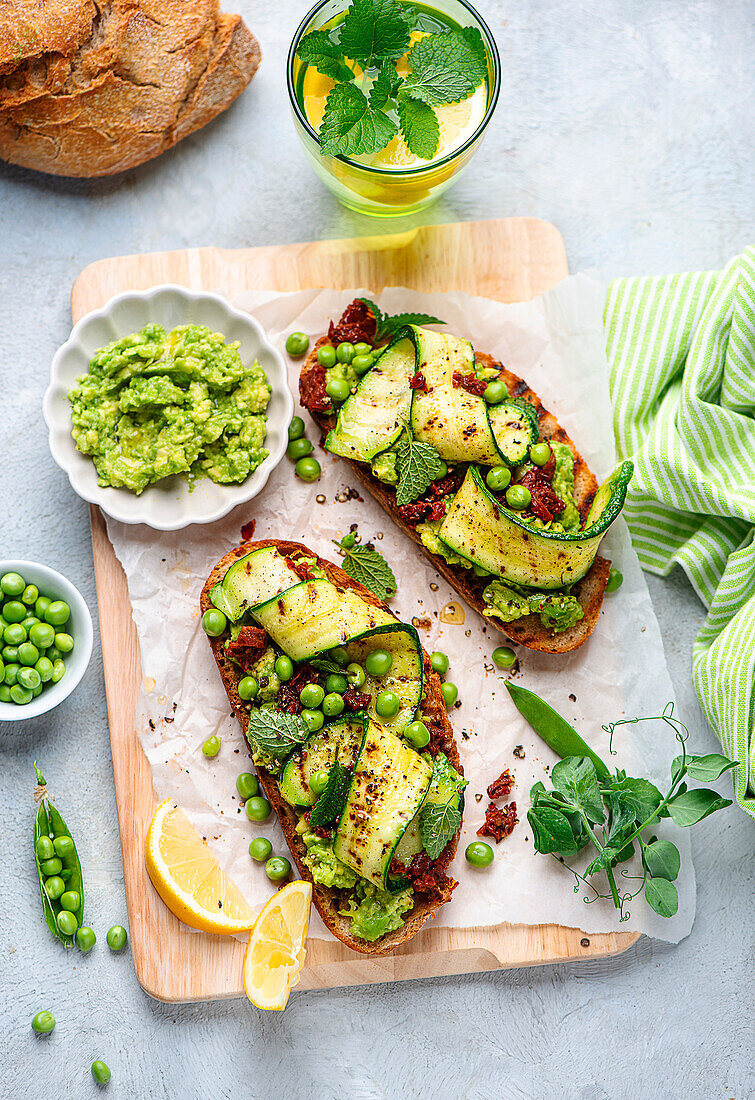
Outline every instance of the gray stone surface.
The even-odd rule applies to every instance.
[[[87,1066],[99,1056],[113,1068],[109,1097],[211,1099],[234,1096],[376,1100],[386,1097],[555,1098],[746,1098],[755,1092],[752,1064],[753,924],[752,823],[732,809],[695,829],[699,916],[691,936],[676,948],[644,941],[614,960],[293,996],[286,1014],[263,1017],[244,1001],[173,1007],[153,1002],[138,988],[128,954],[111,956],[104,943],[105,930],[126,917],[101,665],[97,647],[89,671],[76,694],[47,719],[0,726],[0,823],[4,920],[0,924],[0,1046],[4,1052],[0,1094],[9,1098],[80,1098],[95,1094]],[[752,7],[748,0],[573,0],[487,0],[482,4],[500,43],[505,77],[500,104],[485,145],[464,180],[426,220],[448,221],[531,213],[554,221],[564,234],[572,271],[595,266],[607,276],[722,265],[752,234]],[[0,166],[0,278],[3,326],[0,378],[5,410],[0,422],[4,519],[0,555],[36,557],[65,572],[95,607],[87,512],[49,456],[40,407],[51,355],[69,331],[69,289],[80,268],[101,256],[204,244],[234,247],[383,231],[383,226],[342,211],[313,179],[292,132],[283,82],[285,50],[306,3],[240,0],[236,5],[261,40],[265,61],[251,88],[228,114],[155,163],[108,182],[66,182]],[[101,940],[89,957],[64,956],[41,923],[29,846],[34,756],[40,759],[80,845],[87,876],[88,915]],[[691,643],[704,611],[682,576],[650,582],[677,691],[697,748],[715,748],[688,686]],[[41,1007],[52,1007],[59,1025],[47,1040],[32,1036],[29,1020]]]

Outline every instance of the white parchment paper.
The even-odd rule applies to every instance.
[[[574,878],[552,858],[534,854],[526,815],[530,785],[546,776],[555,757],[518,715],[504,688],[505,675],[493,667],[489,654],[506,639],[463,603],[372,499],[349,499],[350,471],[344,462],[318,450],[324,477],[313,486],[298,481],[285,458],[261,495],[216,524],[165,534],[108,520],[109,536],[126,572],[141,649],[144,678],[137,723],[159,798],[172,796],[186,812],[254,905],[260,907],[271,893],[263,868],[251,861],[246,850],[253,835],[269,835],[277,852],[287,853],[278,823],[250,824],[235,791],[235,776],[251,767],[241,732],[231,712],[198,618],[198,595],[211,568],[239,539],[240,524],[256,518],[255,538],[294,538],[331,559],[337,553],[331,542],[357,521],[362,540],[373,539],[393,567],[399,586],[391,607],[405,622],[417,618],[424,648],[446,650],[451,661],[449,676],[460,688],[460,702],[451,712],[469,785],[459,853],[451,872],[461,883],[436,918],[438,924],[465,927],[500,923],[559,923],[587,931],[640,930],[675,943],[688,934],[694,918],[695,886],[687,833],[665,823],[657,834],[673,836],[682,854],[679,913],[669,921],[655,915],[639,897],[627,905],[631,916],[621,925],[611,903],[585,903],[586,889],[574,890]],[[463,294],[425,295],[399,288],[388,289],[375,299],[385,312],[420,310],[443,318],[449,327],[523,376],[557,417],[600,479],[613,469],[614,453],[602,324],[603,286],[587,276],[574,276],[532,302],[508,305]],[[546,697],[605,759],[610,749],[601,725],[623,717],[658,714],[673,695],[658,627],[644,580],[623,521],[616,522],[601,550],[624,572],[624,587],[606,599],[596,633],[579,651],[557,658],[521,649],[517,681]],[[320,334],[358,292],[374,298],[367,287],[361,291],[249,292],[234,303],[254,314],[281,350],[290,330]],[[497,848],[494,864],[486,870],[471,869],[462,855],[484,818],[487,785],[507,766],[515,776],[519,825]],[[665,726],[649,723],[619,727],[614,738],[615,761],[631,773],[665,784],[678,746]],[[201,745],[211,733],[222,737],[222,750],[213,761],[202,756]],[[443,623],[441,612],[452,601],[462,610],[462,623]],[[297,405],[299,364],[291,363],[289,378]],[[632,893],[639,881],[619,877],[620,888]],[[314,913],[311,935],[328,936]],[[317,429],[304,412],[309,437],[317,443]]]

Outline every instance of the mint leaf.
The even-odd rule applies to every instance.
[[[395,500],[400,507],[418,498],[429,486],[433,481],[443,473],[444,465],[437,451],[428,444],[415,441],[408,433],[396,446],[396,467],[399,478]]]
[[[390,566],[382,555],[371,545],[362,545],[344,546],[343,541],[335,545],[343,550],[345,555],[341,566],[347,574],[370,590],[381,600],[385,600],[397,592],[397,582]]]
[[[317,69],[321,74],[338,82],[351,81],[354,77],[354,72],[343,60],[339,46],[331,40],[324,31],[318,30],[305,35],[300,42],[296,52],[301,60]]]
[[[376,110],[383,110],[395,93],[394,89],[397,79],[397,75],[389,63],[385,63],[375,79],[369,94],[369,105]]]
[[[246,735],[252,746],[278,760],[287,758],[301,744],[306,740],[309,734],[308,728],[301,717],[274,711],[258,709],[252,709],[249,714]]]
[[[433,158],[437,151],[440,139],[440,128],[436,114],[428,104],[410,96],[401,96],[398,101],[398,110],[401,132],[408,149],[416,156],[429,161]]]
[[[310,814],[310,824],[312,828],[328,826],[340,818],[347,800],[353,772],[335,760],[329,771],[327,784],[312,810]]]
[[[419,824],[419,831],[421,842],[430,859],[437,859],[445,849],[452,838],[461,826],[462,817],[458,809],[458,797],[455,793],[445,804],[428,804],[420,811]]]
[[[369,299],[362,298],[358,300],[366,304],[373,314],[377,322],[376,339],[378,340],[394,334],[405,325],[446,324],[443,320],[428,314],[420,313],[404,313],[393,315],[383,314],[377,305]]]
[[[432,106],[459,102],[469,96],[485,79],[487,72],[484,46],[479,31],[473,28],[425,36],[413,45],[408,55],[411,71],[404,84],[405,93]]]
[[[350,156],[373,153],[385,147],[397,133],[396,124],[383,113],[371,107],[365,94],[352,83],[336,84],[328,96],[319,135],[322,149],[325,154],[333,156],[343,155]]]
[[[410,43],[411,26],[400,4],[393,0],[353,0],[341,26],[339,42],[344,54],[352,60],[370,63],[375,60],[397,59],[405,53]]]

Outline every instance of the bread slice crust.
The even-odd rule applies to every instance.
[[[414,936],[450,896],[428,902],[418,896],[414,908],[405,915],[403,927],[371,943],[350,935],[350,918],[339,914],[342,891],[315,883],[303,860],[307,850],[300,835],[296,833],[297,816],[293,808],[282,798],[275,777],[262,767],[257,767],[257,773],[266,796],[279,820],[294,861],[301,877],[312,883],[314,903],[325,925],[334,936],[354,951],[375,956],[389,954]],[[228,552],[214,567],[202,589],[200,607],[202,614],[211,606],[210,591],[236,560],[258,549],[273,545],[282,556],[300,555],[316,558],[318,566],[340,590],[354,589],[365,602],[394,614],[390,608],[338,566],[318,556],[301,543],[272,539],[243,543]],[[421,708],[423,720],[443,742],[443,751],[459,773],[464,772],[442,694],[440,678],[431,668],[428,654],[423,650],[425,691]],[[224,653],[222,638],[208,637],[209,642],[224,686],[235,715],[240,722],[245,739],[248,720],[248,706],[239,697],[237,688],[241,675],[238,668]],[[459,837],[457,832],[433,867],[445,872],[455,856]]]
[[[597,555],[588,572],[572,589],[583,609],[584,617],[576,624],[559,634],[549,632],[536,613],[508,623],[486,616],[485,620],[518,645],[542,652],[561,654],[575,650],[585,643],[595,628],[600,614],[611,562]],[[426,548],[416,530],[401,515],[396,504],[395,490],[373,476],[368,465],[348,459],[340,459],[349,465],[357,479],[378,502],[401,530],[419,546],[432,565],[469,606],[482,615],[486,605],[482,594],[490,578],[478,578],[470,569],[449,563]],[[497,369],[512,396],[526,400],[535,410],[539,423],[539,440],[566,443],[574,457],[575,502],[584,522],[598,487],[596,478],[566,432],[524,380],[484,353],[475,352],[478,365]],[[325,335],[318,339],[303,365],[300,375],[300,399],[305,408],[315,374],[320,369],[317,358],[317,349],[332,342]],[[336,415],[307,409],[324,435],[336,424]]]

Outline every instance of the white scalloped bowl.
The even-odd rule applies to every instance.
[[[85,500],[101,507],[112,518],[128,524],[143,523],[161,531],[177,530],[191,524],[213,522],[259,494],[285,453],[293,407],[283,357],[269,342],[259,323],[249,315],[238,311],[219,295],[193,291],[178,285],[160,285],[145,291],[126,292],[113,298],[106,305],[82,318],[53,358],[50,383],[44,397],[43,408],[53,460],[65,471],[75,492]],[[242,484],[219,485],[204,477],[196,481],[192,490],[186,477],[172,476],[149,487],[139,496],[125,489],[100,486],[93,460],[76,449],[71,430],[70,404],[67,396],[77,379],[87,371],[94,352],[116,339],[131,334],[150,322],[162,324],[167,331],[180,324],[197,323],[223,334],[228,342],[240,342],[240,353],[245,363],[258,359],[272,390],[267,412],[267,431],[264,445],[270,453]]]

